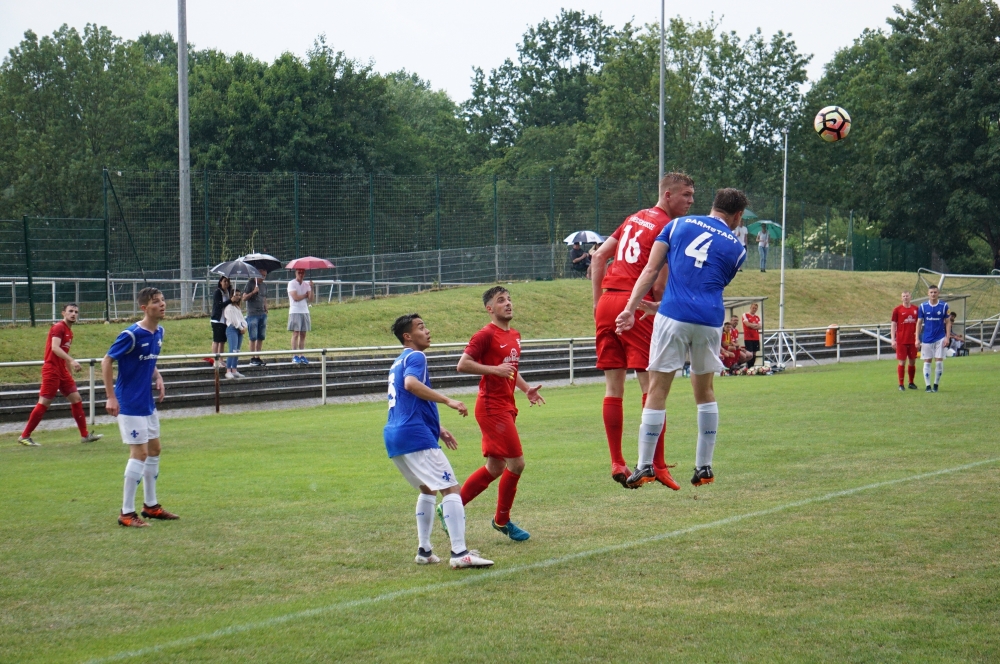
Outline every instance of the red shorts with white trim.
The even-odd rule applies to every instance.
[[[622,291],[605,291],[599,300],[595,313],[596,334],[597,368],[601,370],[626,369],[644,371],[648,368],[650,342],[652,334],[654,317],[637,311],[634,327],[620,336],[616,332],[616,318],[625,308],[632,293]]]
[[[899,360],[907,360],[905,359],[915,360],[917,356],[917,344],[905,344],[897,343],[896,348],[896,358]]]
[[[67,397],[71,394],[78,391],[75,381],[68,373],[53,369],[46,365],[42,368],[42,379],[39,393],[41,397],[48,399],[54,398],[58,392]]]
[[[492,412],[488,413],[477,408],[475,414],[476,419],[480,427],[482,435],[482,449],[484,457],[507,458],[515,458],[523,456],[522,447],[515,424],[517,412],[513,411]]]

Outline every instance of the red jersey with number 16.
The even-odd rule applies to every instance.
[[[603,289],[631,292],[648,261],[651,248],[656,238],[670,219],[667,213],[659,207],[654,207],[634,213],[627,218],[611,236],[617,240],[617,249],[614,261],[608,268],[602,283]]]
[[[52,340],[55,338],[61,338],[60,346],[65,353],[69,354],[73,338],[72,330],[63,320],[53,324],[48,333],[44,355],[44,362],[47,367],[55,370],[62,374],[68,374],[67,361],[59,357],[52,351]]]
[[[521,337],[516,329],[503,330],[491,322],[473,336],[464,351],[469,356],[478,363],[490,366],[498,366],[506,362],[514,366],[515,372],[513,377],[505,378],[498,376],[482,376],[479,386],[476,409],[489,413],[513,411],[517,412],[514,396],[520,353]]]
[[[893,311],[891,320],[897,324],[896,337],[897,344],[915,344],[915,335],[918,313],[918,308],[913,305],[906,307],[898,305]]]

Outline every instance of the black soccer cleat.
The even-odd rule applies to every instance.
[[[934,384],[933,387],[932,391],[935,393],[938,392],[938,384]]]
[[[692,485],[696,487],[714,482],[714,475],[710,465],[695,468],[694,475],[691,481]]]
[[[926,385],[925,391],[926,393],[930,393],[933,391],[930,385],[928,385],[927,387]]]
[[[905,392],[906,388],[902,385],[899,385],[898,388],[899,391],[904,392]]]
[[[914,390],[918,389],[917,385],[915,383],[911,382],[908,384],[908,388]]]
[[[638,488],[645,484],[656,480],[655,472],[652,465],[637,466],[635,470],[625,481],[625,486],[629,488]]]

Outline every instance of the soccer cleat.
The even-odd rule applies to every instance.
[[[447,525],[443,511],[443,503],[437,505],[435,511],[440,523],[442,528],[446,534],[450,534],[449,533]]]
[[[671,475],[669,471],[669,467],[659,468],[654,467],[653,469],[655,476],[655,480],[671,489],[676,491],[680,490],[680,486]]]
[[[149,519],[170,520],[175,520],[180,518],[177,515],[170,513],[163,509],[161,505],[157,504],[153,506],[148,506],[144,504],[141,513],[142,516]]]
[[[714,482],[714,475],[710,465],[700,467],[696,467],[691,483],[695,487],[712,483]]]
[[[494,519],[492,522],[492,527],[499,532],[506,535],[513,541],[524,541],[529,539],[530,535],[528,532],[518,527],[511,521],[502,526],[498,525]]]
[[[419,547],[415,558],[415,562],[420,565],[437,564],[441,562],[439,557],[430,551],[426,551]]]
[[[938,392],[938,384],[934,384],[933,387],[932,391],[935,393]]]
[[[118,518],[119,525],[126,527],[147,527],[150,525],[145,522],[134,512],[128,513],[121,513]]]
[[[494,562],[482,557],[479,551],[475,550],[469,550],[461,554],[452,554],[450,561],[451,569],[482,568],[487,568],[492,566]]]
[[[101,439],[103,436],[102,434],[98,434],[91,432],[85,437],[81,437],[81,443],[88,443],[95,442]]]
[[[930,385],[927,385],[925,389],[925,392],[928,393],[932,392],[932,389]]]
[[[25,446],[35,447],[39,447],[42,445],[36,442],[30,437],[19,437],[18,442]]]
[[[905,393],[906,389],[901,383],[898,387],[898,390]]]
[[[908,388],[914,390],[918,389],[917,385],[915,383],[911,382],[908,384]]]
[[[612,463],[611,478],[620,484],[625,488],[633,488],[627,486],[626,481],[631,474],[631,472],[627,465],[623,464],[618,464]]]
[[[656,480],[656,476],[652,465],[637,467],[630,477],[626,480],[625,485],[629,488],[638,488],[645,484]]]

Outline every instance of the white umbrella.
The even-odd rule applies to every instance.
[[[602,236],[595,232],[587,230],[583,230],[572,233],[564,239],[564,243],[570,245],[576,243],[586,244],[593,243],[602,243],[606,240]]]

